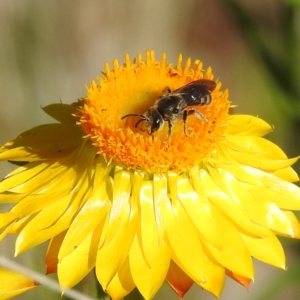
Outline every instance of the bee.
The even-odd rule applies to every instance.
[[[135,126],[137,129],[138,124],[142,122],[147,122],[146,127],[149,135],[153,135],[157,131],[163,127],[166,121],[168,124],[168,138],[170,139],[172,132],[173,122],[181,118],[183,120],[185,136],[188,138],[186,121],[188,116],[195,114],[200,119],[206,122],[208,122],[204,115],[190,106],[206,106],[210,104],[212,100],[211,92],[215,89],[217,84],[213,80],[201,79],[189,83],[173,91],[169,87],[165,88],[167,93],[161,96],[157,99],[152,107],[143,114],[129,114],[125,115],[120,119],[123,119],[131,116],[135,116],[141,118],[136,122]]]

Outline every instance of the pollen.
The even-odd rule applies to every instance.
[[[166,54],[163,54],[160,61],[155,60],[154,51],[147,51],[145,61],[140,54],[132,63],[128,55],[125,56],[125,63],[120,66],[117,60],[113,60],[113,69],[106,62],[103,75],[98,79],[98,83],[93,81],[87,91],[87,95],[83,100],[83,104],[80,108],[78,114],[80,119],[78,123],[85,133],[85,137],[90,139],[100,155],[102,155],[108,160],[129,170],[139,170],[153,173],[171,171],[179,173],[199,164],[203,159],[211,157],[218,148],[222,147],[225,129],[228,122],[230,103],[228,99],[228,90],[220,91],[221,83],[217,81],[217,86],[211,93],[212,100],[209,105],[193,106],[205,119],[200,119],[194,114],[189,115],[186,120],[186,135],[184,131],[184,123],[181,116],[172,121],[172,131],[170,136],[168,132],[168,122],[164,122],[160,129],[152,133],[148,131],[147,123],[137,116],[123,117],[129,114],[144,115],[167,90],[174,91],[194,81],[202,79],[214,80],[211,67],[204,71],[201,63],[198,59],[193,63],[189,58],[182,67],[182,56],[179,55],[176,67],[166,62]]]

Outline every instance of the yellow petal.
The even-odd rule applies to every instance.
[[[19,194],[8,192],[2,192],[0,195],[0,203],[13,203],[18,202],[24,199],[29,194]]]
[[[18,220],[7,227],[8,231],[6,232],[9,234],[19,234],[21,231],[35,215],[31,215],[31,216],[26,217]]]
[[[140,226],[137,234],[140,242],[140,246],[142,250],[145,259],[148,265],[151,266],[156,257],[159,250],[160,250],[160,246],[161,242],[159,238],[158,231],[155,218],[155,213],[153,197],[153,189],[151,181],[144,181],[140,191],[140,197],[139,195],[140,203]]]
[[[73,190],[71,193],[67,193],[67,196],[57,197],[51,202],[26,225],[18,237],[16,244],[17,253],[19,253],[42,242],[55,236],[69,227],[75,214],[77,214],[79,207],[88,200],[92,192],[92,186],[90,186],[91,174],[89,167],[93,165],[95,158],[94,160],[95,151],[90,144],[87,144],[80,152],[80,156],[78,164],[73,167],[75,168],[82,169],[81,175],[77,180],[75,177],[75,187],[73,179]],[[17,213],[15,212],[16,206],[11,212]]]
[[[51,205],[50,205],[42,211],[26,225],[19,235],[16,242],[16,253],[18,254],[47,240],[65,230],[70,224],[72,217],[71,210],[68,210],[72,196],[70,196],[63,198]]]
[[[167,235],[170,245],[173,250],[173,254],[172,258],[177,265],[192,279],[199,284],[206,281],[206,274],[204,256],[199,234],[178,199],[175,196],[172,200],[172,204],[168,208],[166,219],[168,222],[166,229]]]
[[[49,166],[48,164],[44,163],[33,162],[33,163],[27,165],[26,168],[22,167],[18,169],[23,170],[25,171],[19,172],[15,175],[13,174],[9,174],[0,184],[0,190],[1,192],[6,191],[11,191],[15,192],[26,193],[26,190],[24,190],[24,186],[25,188],[32,187],[28,191],[28,192],[32,192],[32,188],[33,188],[36,189],[36,185],[31,186],[27,184],[24,184],[36,176],[41,173],[43,177],[44,175],[45,177],[45,173],[41,172],[46,170]],[[54,174],[55,178],[56,174]]]
[[[106,191],[106,185],[102,183],[99,187],[95,187],[95,190],[91,196],[83,206],[72,222],[68,230],[63,243],[60,250],[60,259],[62,260],[64,257],[69,255],[95,228],[101,221],[105,216],[109,209],[111,204],[108,198]]]
[[[270,200],[278,206],[283,209],[296,210],[300,210],[300,204],[299,200],[300,194],[300,190],[298,186],[268,173],[246,166],[240,166],[239,169],[235,169],[227,167],[228,172],[219,168],[218,173],[222,179],[223,187],[226,186],[226,191],[231,195],[237,199],[237,201],[247,205],[257,205],[258,209],[262,201],[270,202]],[[257,179],[257,183],[249,182],[244,174],[246,172],[250,175],[254,175]]]
[[[120,269],[126,259],[129,252],[134,234],[134,229],[136,225],[136,221],[134,217],[129,224],[126,225],[120,232],[110,243],[100,248],[97,255],[96,268],[96,274],[99,281],[105,290],[109,284],[114,277]],[[120,249],[117,251],[114,249]]]
[[[232,115],[229,120],[229,125],[226,129],[226,134],[231,135],[229,134],[236,135],[246,135],[263,136],[272,131],[272,127],[264,121],[261,119],[253,116],[247,115]]]
[[[12,229],[15,225],[17,221],[17,217],[16,215],[12,213],[7,212],[5,213],[0,213],[0,241],[2,241],[7,235],[7,234],[11,233]]]
[[[250,237],[246,235],[241,234],[241,235],[249,250],[251,255],[252,256],[268,264],[273,265],[280,268],[285,268],[285,257],[284,252],[280,243],[274,234],[264,238],[256,238]]]
[[[282,149],[272,142],[261,137],[255,136],[241,136],[231,135],[226,137],[226,144],[233,150],[244,153],[254,154],[260,157],[262,157],[277,160],[286,160],[287,158],[286,154],[282,150]]]
[[[238,274],[234,273],[231,271],[227,269],[226,270],[226,275],[227,275],[237,282],[244,286],[244,287],[248,289],[249,285],[250,285],[251,279],[245,277]]]
[[[2,233],[6,228],[8,226],[14,222],[17,218],[18,217],[14,214],[9,212],[3,212],[5,213],[0,213],[0,232]]]
[[[106,289],[106,291],[110,296],[112,300],[117,300],[122,299],[132,291],[135,287],[135,285],[131,275],[131,272],[128,259],[126,259],[124,263],[121,267],[118,272],[114,277],[109,284]]]
[[[50,178],[50,173],[54,173],[58,176],[53,177],[53,181],[46,180],[42,186],[40,185],[40,191],[37,190],[36,193],[31,194],[21,201],[15,206],[13,207],[12,211],[20,217],[28,215],[33,214],[40,211],[46,207],[63,198],[69,196],[75,189],[74,184],[74,180],[77,176],[77,171],[73,168],[67,168],[63,166],[56,165],[52,165],[51,168],[47,169],[46,175]],[[32,189],[39,187],[36,183],[39,177],[32,179]],[[77,166],[80,167],[80,165]]]
[[[211,219],[217,216],[213,216],[210,208],[210,204],[205,194],[205,192],[199,184],[197,187],[198,194],[194,189],[186,176],[185,177],[176,175],[174,176],[175,181],[173,186],[171,185],[172,181],[172,177],[171,176],[169,180],[170,184],[170,192],[178,195],[182,206],[186,211],[189,216],[196,227],[201,237],[205,239],[213,245],[218,248],[220,248],[219,234],[213,228]],[[195,171],[192,175],[196,176]],[[199,191],[202,194],[198,195]]]
[[[79,127],[74,124],[44,124],[29,130],[23,133],[16,139],[6,144],[0,148],[0,160],[25,161],[33,161],[47,159],[61,158],[67,155],[82,143],[82,133]],[[67,135],[69,138],[65,139]]]
[[[222,245],[222,249],[220,250],[212,246],[204,241],[205,247],[220,264],[224,266],[228,269],[235,273],[242,275],[248,278],[254,278],[254,270],[252,260],[249,252],[247,248],[240,235],[240,233],[235,225],[229,221],[224,214],[223,217],[214,219],[215,227],[219,232],[220,237],[220,241]],[[213,212],[220,210],[216,207],[212,206]]]
[[[165,236],[165,232],[167,225],[167,218],[168,212],[171,208],[171,207],[168,195],[168,185],[167,178],[164,173],[159,175],[154,175],[153,178],[153,199],[155,215],[158,234],[160,240],[164,238]]]
[[[49,243],[46,255],[46,274],[56,273],[57,271],[58,260],[58,256],[60,248],[65,236],[67,231],[63,231],[63,232],[59,234],[50,240],[50,243]]]
[[[93,232],[89,234],[83,242],[77,246],[74,250],[69,256],[65,257],[58,263],[58,267],[57,271],[60,284],[63,288],[71,288],[86,276],[95,266],[96,259],[99,241],[102,229],[99,225]]]
[[[185,274],[175,263],[171,260],[170,266],[166,279],[169,284],[178,295],[182,299],[186,293],[191,287],[194,283],[192,279]]]
[[[8,299],[19,295],[28,291],[37,286],[37,285],[38,284],[28,277],[17,272],[2,268],[0,268],[0,283],[1,281],[0,290],[0,298],[1,300]]]
[[[58,161],[45,163],[34,162],[20,168],[22,172],[10,173],[13,175],[2,182],[3,186],[3,189],[8,189],[13,192],[20,193],[29,193],[33,194],[46,193],[47,190],[54,190],[59,184],[59,189],[64,189],[64,182],[67,186],[64,196],[71,192],[67,188],[71,186],[74,190],[76,187],[76,181],[81,182],[86,175],[89,169],[88,168],[98,161],[95,161],[96,151],[94,147],[88,142],[83,144],[83,147],[78,149],[64,159]],[[80,171],[81,177],[77,178]],[[0,184],[0,190],[2,187]]]
[[[254,154],[250,154],[243,152],[239,152],[229,149],[228,150],[229,154],[236,159],[237,162],[241,164],[250,166],[259,169],[269,172],[272,172],[277,170],[286,168],[294,164],[298,159],[298,157],[290,159],[276,160],[270,159],[263,157],[258,156]]]
[[[211,257],[211,253],[208,253],[204,246],[204,251],[207,255],[205,257],[205,262],[206,278],[205,282],[201,283],[200,284],[201,287],[208,291],[215,296],[219,298],[224,288],[225,284],[225,278],[226,280],[224,267],[220,265],[218,261]]]
[[[129,261],[131,273],[135,284],[145,299],[152,299],[154,295],[162,285],[166,277],[169,268],[170,260],[170,255],[171,255],[169,246],[163,241],[160,241],[159,249],[156,256],[152,262],[151,266],[149,266],[144,258],[143,251],[139,242],[137,236],[136,236],[131,247],[129,255]]]
[[[92,189],[84,173],[77,184],[79,189],[61,199],[56,199],[56,202],[49,205],[35,216],[23,229],[19,235],[16,242],[16,252],[19,253],[26,250],[55,236],[69,227],[75,214],[76,214],[81,203],[88,199]]]
[[[250,174],[254,176],[261,181],[261,184],[264,190],[263,192],[268,196],[268,190],[272,192],[275,197],[272,197],[272,201],[280,207],[284,209],[295,210],[300,210],[300,191],[299,187],[285,180],[279,178],[273,175],[248,166],[244,166],[244,170]]]
[[[127,257],[135,234],[138,221],[136,207],[131,205],[130,199],[131,193],[131,178],[129,172],[117,168],[114,176],[112,205],[104,226],[100,242],[96,265],[96,275],[104,290],[123,264]],[[119,251],[115,251],[115,249],[120,249]]]
[[[249,218],[241,203],[232,197],[229,197],[230,193],[227,189],[226,184],[229,179],[224,180],[220,175],[220,169],[218,173],[215,169],[210,169],[210,175],[202,169],[199,173],[197,178],[196,176],[193,181],[197,181],[197,185],[201,186],[202,184],[205,188],[206,194],[211,203],[212,203],[222,211],[233,222],[237,225],[240,230],[242,230],[251,235],[254,235],[258,237],[265,236],[266,234],[265,230],[261,227],[253,223]],[[215,183],[217,181],[218,185]],[[219,212],[214,212],[217,214]],[[214,217],[215,220],[215,214]]]
[[[255,223],[279,232],[290,235],[293,234],[292,226],[289,220],[280,209],[274,203],[270,202],[272,198],[276,198],[276,194],[266,197],[271,193],[263,191],[266,188],[256,188],[255,185],[253,189],[245,184],[240,182],[231,174],[226,171],[219,169],[218,175],[223,178],[223,186],[227,187],[228,194],[230,194],[236,203],[244,209],[246,215],[250,219]],[[265,197],[261,197],[262,194]]]
[[[115,171],[114,176],[112,184],[113,189],[112,194],[108,193],[108,197],[112,197],[112,204],[109,219],[108,221],[109,223],[108,229],[104,243],[107,244],[117,235],[120,229],[122,223],[128,224],[128,221],[130,213],[130,201],[129,201],[131,193],[131,176],[130,172],[125,171],[120,168],[116,168]]]
[[[295,214],[291,211],[283,211],[283,212],[287,219],[289,219],[290,225],[292,227],[293,233],[293,238],[295,238],[300,239],[300,224],[298,219]],[[286,237],[290,237],[289,235],[276,232],[275,232],[276,234],[281,235]]]
[[[297,173],[291,167],[287,167],[287,168],[282,169],[272,172],[273,175],[279,177],[284,180],[291,182],[295,182],[299,181],[299,178]]]
[[[259,203],[254,201],[250,202],[243,202],[245,209],[248,209],[248,213],[249,217],[254,222],[263,226],[271,229],[279,233],[285,234],[289,236],[294,236],[294,232],[292,224],[281,209],[275,204],[264,199]],[[250,189],[251,198],[253,199],[256,194],[257,197],[261,196],[261,193],[254,193]],[[266,195],[267,197],[267,192]]]
[[[227,149],[224,148],[220,150],[220,151],[216,156],[217,161],[218,159],[218,163],[222,169],[226,170],[233,175],[242,182],[245,182],[250,183],[254,185],[260,185],[261,183],[258,179],[247,172],[244,168],[244,166],[237,163],[235,159],[228,153]]]
[[[58,121],[62,123],[69,123],[73,124],[76,122],[76,118],[74,116],[77,112],[80,103],[76,103],[72,103],[71,105],[61,103],[51,104],[44,107],[42,107],[43,111],[50,116]]]

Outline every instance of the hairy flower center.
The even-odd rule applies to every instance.
[[[166,58],[164,54],[161,62],[155,61],[153,52],[148,51],[144,62],[139,54],[136,63],[131,63],[128,56],[125,57],[125,64],[120,67],[115,59],[113,65],[114,69],[110,70],[106,63],[105,69],[106,73],[100,78],[98,86],[94,81],[88,90],[88,94],[79,112],[80,118],[80,124],[99,152],[113,162],[123,166],[128,169],[142,170],[152,172],[161,172],[169,170],[180,172],[188,169],[200,163],[202,159],[211,155],[221,144],[228,117],[229,104],[227,91],[220,92],[220,82],[211,93],[212,101],[199,105],[189,107],[193,113],[186,114],[186,120],[185,125],[183,110],[168,120],[154,106],[157,99],[168,91],[173,91],[190,83],[200,79],[212,80],[213,76],[209,68],[203,75],[201,62],[196,60],[192,67],[190,59],[182,69],[181,66],[182,57],[179,56],[177,66],[173,67],[166,63]],[[167,111],[173,105],[172,101],[161,107]],[[129,114],[136,114],[141,116],[125,116]],[[154,108],[154,113],[148,110]]]

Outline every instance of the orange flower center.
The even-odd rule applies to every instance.
[[[178,114],[178,118],[171,120],[172,128],[171,135],[168,134],[169,122],[165,120],[157,131],[149,134],[149,120],[136,123],[143,118],[136,116],[129,116],[123,119],[121,118],[128,114],[137,114],[144,115],[155,103],[158,98],[166,93],[166,89],[173,91],[191,82],[201,79],[213,80],[213,76],[209,67],[204,74],[202,70],[202,63],[197,60],[192,66],[189,58],[185,66],[181,69],[182,57],[179,56],[176,68],[166,62],[166,54],[163,55],[161,62],[155,60],[153,51],[147,51],[145,62],[139,54],[136,62],[131,63],[128,54],[125,58],[125,64],[120,67],[116,59],[113,63],[113,71],[105,64],[105,75],[100,77],[98,86],[94,81],[88,90],[88,94],[84,101],[84,105],[79,109],[80,124],[99,152],[109,160],[128,169],[141,170],[152,172],[162,172],[170,170],[180,172],[188,169],[200,163],[205,158],[210,156],[221,144],[223,140],[223,135],[229,116],[228,112],[230,105],[227,91],[220,91],[221,85],[220,81],[211,93],[212,100],[210,104],[193,106],[206,119],[201,119],[194,113],[187,116],[186,121],[186,135],[185,133],[182,113]]]

